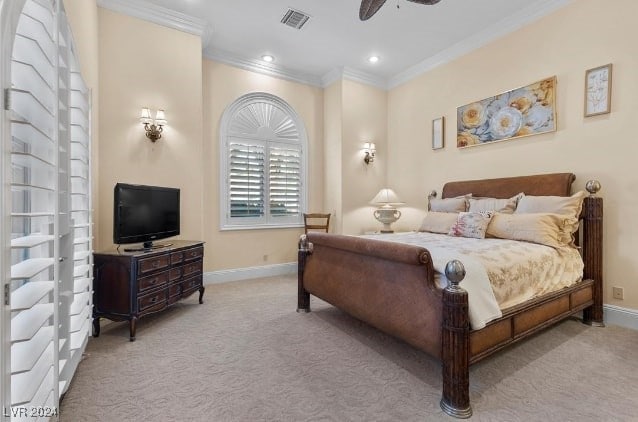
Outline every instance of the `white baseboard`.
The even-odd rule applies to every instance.
[[[629,309],[611,305],[603,305],[604,316],[604,320],[607,325],[616,325],[636,330],[638,330],[638,310]]]
[[[208,272],[204,273],[204,284],[215,284],[241,280],[245,280],[264,277],[275,276],[294,273],[297,271],[297,262],[292,262],[290,263],[276,264],[264,266],[233,269]]]

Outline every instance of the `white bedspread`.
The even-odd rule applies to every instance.
[[[442,288],[448,284],[444,274],[445,265],[452,259],[458,259],[465,265],[466,277],[460,284],[468,293],[470,323],[473,330],[483,328],[488,322],[502,316],[502,310],[538,296],[572,285],[582,279],[583,263],[579,253],[575,248],[567,247],[558,249],[532,243],[500,239],[475,239],[420,232],[361,236],[378,240],[410,244],[424,247],[429,250],[438,276],[436,281]]]

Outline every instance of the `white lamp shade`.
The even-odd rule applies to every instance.
[[[393,204],[396,205],[405,203],[401,201],[393,190],[388,188],[382,188],[377,194],[370,202],[372,204],[380,204],[384,205],[389,204]]]
[[[161,110],[161,109],[157,111],[155,119],[155,123],[158,125],[166,125],[167,121],[166,122],[165,114],[164,110]]]
[[[141,114],[140,117],[140,122],[143,124],[150,124],[152,123],[152,119],[150,114],[150,110],[147,108],[142,108]]]

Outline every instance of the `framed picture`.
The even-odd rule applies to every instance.
[[[553,76],[531,84],[462,106],[457,108],[457,147],[462,148],[474,146],[544,133],[556,131],[556,77]]]
[[[442,149],[444,146],[444,117],[440,117],[432,120],[432,150]]]
[[[584,116],[586,117],[603,114],[610,113],[611,103],[612,63],[587,70],[585,78],[585,93]]]

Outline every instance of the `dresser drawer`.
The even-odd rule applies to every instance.
[[[169,254],[164,255],[148,258],[138,260],[138,273],[143,274],[155,271],[169,266]]]
[[[203,265],[202,261],[197,261],[199,262],[188,263],[190,264],[185,264],[183,267],[183,276],[185,277],[199,273],[201,273]]]
[[[182,276],[182,271],[183,271],[182,267],[178,267],[176,268],[171,268],[169,274],[169,281],[173,282],[174,281],[180,279]]]
[[[164,289],[157,292],[145,295],[138,298],[139,311],[140,313],[154,311],[162,309],[166,306],[166,298],[167,289]]]
[[[181,285],[182,284],[179,283],[169,286],[168,293],[169,299],[175,296],[179,296],[181,293]]]
[[[165,271],[154,275],[141,278],[138,281],[138,291],[143,292],[150,289],[166,285],[169,279],[169,271]]]
[[[182,291],[182,295],[185,296],[199,289],[202,285],[202,277],[201,275],[199,276],[193,277],[186,280],[181,283]]]
[[[170,261],[171,265],[179,264],[180,263],[184,261],[184,252],[175,252],[170,254]]]
[[[195,247],[197,248],[192,248],[184,251],[184,259],[185,261],[189,261],[203,257],[203,247]]]

